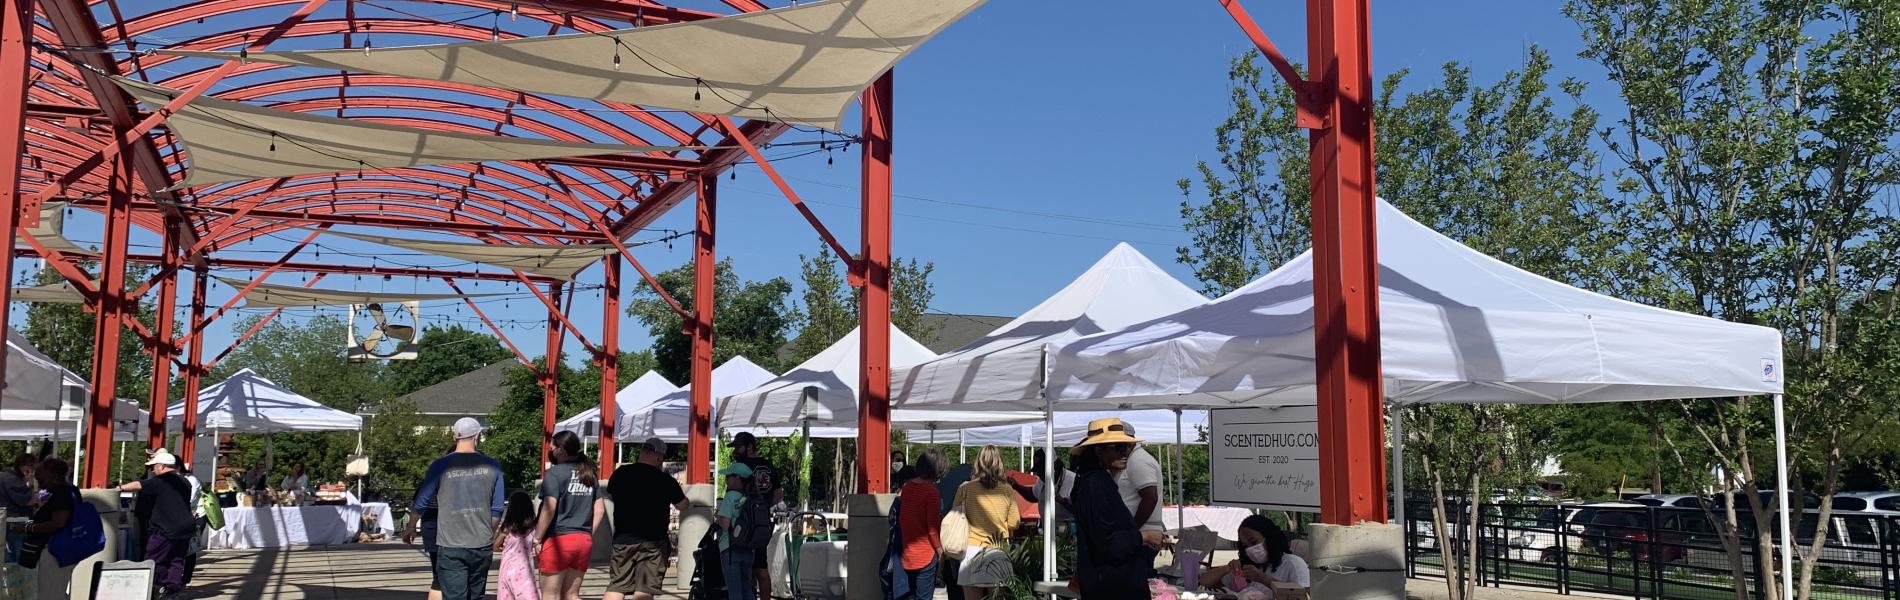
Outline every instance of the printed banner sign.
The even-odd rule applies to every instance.
[[[1220,505],[1303,512],[1320,512],[1318,428],[1316,408],[1311,406],[1219,409],[1210,411],[1209,423],[1211,503]]]

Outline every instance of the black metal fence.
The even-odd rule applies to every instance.
[[[1722,540],[1724,512],[1715,508],[1713,518],[1701,508],[1635,507],[1534,504],[1490,504],[1480,505],[1476,563],[1471,570],[1481,586],[1515,585],[1550,589],[1562,594],[1580,591],[1640,598],[1710,600],[1735,598],[1733,582],[1740,578],[1752,598],[1761,598],[1764,586],[1775,585],[1766,573],[1779,571],[1779,525],[1771,526],[1767,536],[1775,571],[1763,572],[1756,557],[1762,551],[1752,514],[1740,512],[1736,532],[1740,547],[1731,549]],[[1813,599],[1900,600],[1900,516],[1838,511],[1828,519],[1826,544],[1816,560]],[[1469,508],[1449,504],[1445,538],[1434,530],[1431,506],[1424,501],[1408,504],[1405,533],[1408,576],[1445,574],[1446,555],[1467,556]],[[1794,528],[1796,570],[1820,527],[1817,511],[1808,511]]]

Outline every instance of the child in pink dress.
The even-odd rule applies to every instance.
[[[493,547],[501,554],[498,578],[498,600],[539,600],[538,590],[533,567],[533,534],[536,524],[536,516],[532,497],[522,490],[511,494]]]

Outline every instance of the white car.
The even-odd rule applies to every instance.
[[[1649,494],[1633,498],[1631,502],[1647,506],[1679,508],[1701,508],[1704,502],[1702,498],[1694,495],[1674,494]]]
[[[1892,491],[1878,491],[1876,492],[1844,492],[1836,494],[1833,498],[1833,509],[1843,511],[1857,511],[1881,515],[1900,515],[1900,492]]]

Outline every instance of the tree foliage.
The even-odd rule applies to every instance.
[[[420,348],[415,360],[389,361],[384,370],[383,378],[392,395],[405,395],[465,373],[471,372],[501,361],[513,360],[514,356],[495,337],[467,329],[458,324],[445,327],[432,325],[425,328],[419,343]]]
[[[801,255],[801,282],[804,286],[802,315],[798,334],[792,341],[790,363],[797,364],[820,352],[858,327],[861,288],[846,286],[846,277],[834,255],[822,250],[815,256]],[[920,342],[933,338],[937,332],[935,324],[924,319],[934,298],[934,288],[930,280],[935,264],[930,262],[920,263],[915,259],[894,258],[891,264],[890,300],[892,324]]]
[[[93,371],[93,347],[96,334],[94,315],[83,304],[31,303],[27,307],[23,334],[29,342],[63,367],[89,379]],[[118,397],[137,400],[142,407],[149,402],[149,390],[152,371],[151,357],[138,337],[128,329],[120,338],[117,389]],[[66,281],[59,272],[49,267],[42,267],[34,276],[34,284],[50,284]],[[149,276],[150,268],[146,265],[130,265],[125,272],[129,286],[142,282]],[[132,316],[150,328],[155,322],[155,314],[149,306],[140,304]],[[97,273],[96,263],[86,262],[79,265],[81,269],[90,273]]]
[[[777,277],[763,281],[740,281],[729,259],[717,262],[714,281],[714,364],[720,364],[733,357],[742,355],[774,373],[783,369],[778,354],[797,322],[797,316],[787,304],[792,285],[784,279]],[[681,317],[652,289],[643,286],[637,288],[626,312],[644,324],[655,339],[653,350],[658,372],[671,381],[684,382],[690,378],[691,338],[684,330]],[[689,264],[655,275],[660,286],[689,311],[694,303],[694,266]]]

